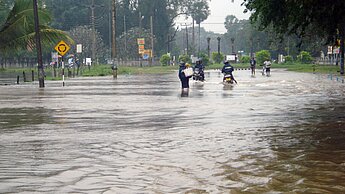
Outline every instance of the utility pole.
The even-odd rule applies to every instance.
[[[95,23],[95,4],[94,0],[92,0],[91,9],[91,19],[92,35],[92,61],[96,61],[96,40]]]
[[[192,23],[193,21],[192,26],[192,47],[194,48],[195,46],[195,23],[194,25],[195,21],[193,17]],[[195,49],[193,49],[193,55],[195,55],[194,51]]]
[[[124,14],[124,35],[125,39],[124,43],[125,47],[125,53],[127,53],[127,36],[126,29],[127,31],[126,26],[126,17]]]
[[[167,53],[170,53],[170,35],[168,35],[167,38],[168,39],[167,44]]]
[[[37,0],[33,0],[34,19],[35,21],[35,32],[36,42],[37,56],[38,64],[39,82],[39,86],[40,88],[44,88],[45,87],[44,82],[44,73],[42,57],[41,41],[40,36],[39,24],[38,11]]]
[[[189,50],[188,46],[189,48],[188,38],[188,28],[187,24],[185,24],[186,28],[186,52],[188,53],[186,53],[188,56]]]
[[[154,64],[154,41],[153,26],[153,16],[150,17],[151,31],[151,47],[152,45],[151,49],[152,47],[151,54],[152,64]]]
[[[117,66],[115,65],[116,53],[116,0],[113,0],[112,3],[112,39],[111,46],[112,44],[111,51],[111,58],[113,66],[114,73],[113,76],[115,78],[117,78]]]
[[[200,50],[200,45],[201,44],[200,37],[200,30],[201,26],[200,28],[201,23],[199,23],[198,26],[198,54],[197,54],[199,58]]]

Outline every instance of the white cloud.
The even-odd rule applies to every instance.
[[[234,2],[231,1],[233,0],[211,0],[209,3],[211,13],[207,20],[201,23],[201,26],[205,28],[208,31],[212,31],[218,33],[225,33],[226,31],[224,24],[226,16],[230,15],[234,15],[239,19],[248,19],[250,15],[249,13],[243,13],[243,12],[245,8],[241,6],[242,0],[234,0]],[[184,25],[185,23],[190,24],[191,24],[191,20],[190,19],[186,20],[184,16],[177,18],[176,22],[179,27],[182,23]]]

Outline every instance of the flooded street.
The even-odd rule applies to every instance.
[[[318,193],[323,194],[345,193],[345,84],[329,80],[325,76],[303,73],[296,73],[273,69],[272,77],[263,77],[258,71],[255,78],[251,77],[249,71],[236,71],[234,74],[239,84],[233,87],[225,86],[221,83],[222,77],[217,71],[211,71],[206,74],[206,82],[202,84],[190,80],[190,89],[188,97],[181,97],[180,83],[176,72],[166,75],[124,75],[115,80],[111,77],[81,78],[66,80],[66,87],[61,87],[63,83],[46,81],[46,89],[37,89],[39,84],[0,86],[0,193],[116,193],[120,194],[135,193],[182,193],[211,194],[226,193],[236,194],[247,193]]]

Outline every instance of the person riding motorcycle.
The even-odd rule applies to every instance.
[[[204,80],[204,65],[202,64],[202,60],[200,59],[199,58],[196,62],[195,67],[194,65],[194,70],[195,74],[193,78],[195,80],[205,81]],[[200,78],[197,78],[197,76],[200,76]]]
[[[232,73],[234,71],[234,67],[231,65],[229,61],[226,61],[225,60],[224,65],[222,69],[222,73],[224,74],[223,81],[223,82],[225,81],[225,77],[226,75],[230,75],[232,80],[237,84],[237,82],[234,77]]]

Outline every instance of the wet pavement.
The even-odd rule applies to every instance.
[[[233,194],[250,193],[345,193],[345,84],[329,80],[326,76],[303,73],[294,73],[281,70],[273,70],[271,77],[261,76],[258,71],[256,77],[251,77],[249,71],[235,71],[235,76],[239,84],[232,86],[225,86],[221,83],[222,77],[217,71],[206,72],[206,83],[196,83],[191,80],[188,96],[181,94],[180,84],[176,72],[166,75],[124,75],[115,80],[110,77],[82,78],[66,80],[66,87],[61,87],[63,83],[46,81],[45,89],[38,89],[38,83],[20,85],[0,86],[0,193],[165,193],[229,193]]]

